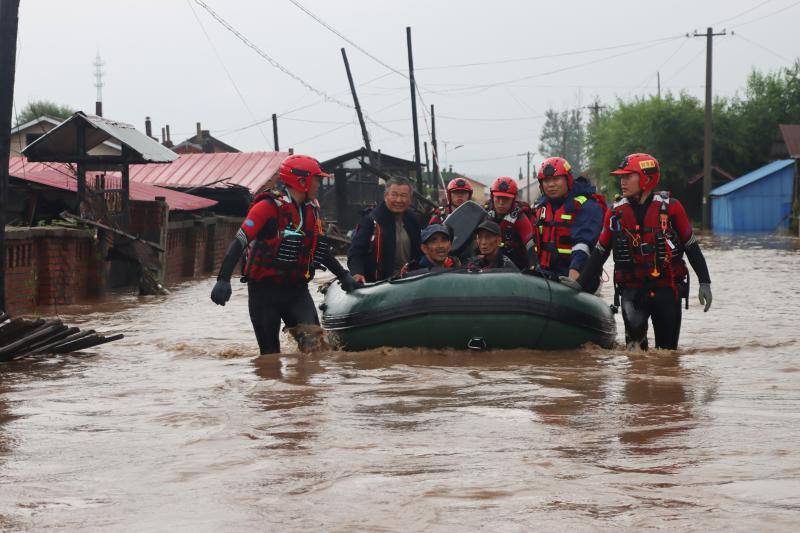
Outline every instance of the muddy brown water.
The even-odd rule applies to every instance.
[[[680,351],[640,353],[586,348],[570,352],[519,351],[478,353],[387,348],[370,352],[298,354],[287,337],[282,356],[258,357],[248,319],[244,286],[237,286],[230,304],[221,309],[208,301],[212,280],[183,284],[167,297],[120,296],[102,304],[59,309],[61,317],[82,327],[125,332],[126,339],[81,355],[18,362],[0,367],[0,530],[221,531],[497,531],[638,529],[768,531],[796,531],[800,523],[800,303],[800,242],[790,238],[706,238],[702,239],[714,281],[714,307],[705,315],[693,298],[685,318]]]

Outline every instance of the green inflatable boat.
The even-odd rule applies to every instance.
[[[613,347],[616,336],[616,326],[610,306],[597,296],[577,291],[545,278],[508,271],[472,272],[458,270],[431,273],[373,284],[347,293],[337,284],[330,285],[320,308],[323,312],[322,325],[335,345],[344,350],[365,350],[383,346],[445,348],[484,350],[524,348],[549,350],[572,349],[589,342],[607,348]]]

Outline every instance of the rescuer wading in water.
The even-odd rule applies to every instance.
[[[279,175],[282,187],[259,194],[224,258],[211,298],[214,303],[224,306],[231,296],[230,278],[245,249],[247,254],[244,260],[244,277],[247,281],[249,312],[261,354],[280,352],[279,335],[281,319],[289,328],[300,324],[319,325],[316,308],[308,291],[308,283],[314,277],[315,268],[321,265],[329,269],[340,281],[345,290],[351,290],[357,286],[354,280],[332,255],[324,238],[317,197],[322,178],[327,176],[314,158],[302,155],[293,155],[286,158],[280,166]]]

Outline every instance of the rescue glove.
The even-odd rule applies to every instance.
[[[698,298],[700,303],[705,306],[703,311],[706,312],[710,309],[712,301],[712,294],[711,290],[710,283],[699,283],[699,289]]]
[[[211,300],[218,305],[224,306],[231,297],[232,291],[230,282],[226,280],[218,279],[211,292]]]
[[[346,292],[351,292],[351,291],[363,286],[363,283],[358,282],[354,278],[349,272],[345,272],[339,279],[342,287]]]
[[[562,284],[575,290],[579,291],[583,290],[582,286],[575,280],[567,276],[558,276],[558,281]]]

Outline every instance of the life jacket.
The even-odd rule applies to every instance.
[[[609,227],[613,234],[614,278],[615,283],[630,287],[670,287],[675,289],[676,281],[681,281],[689,274],[683,259],[683,245],[672,225],[670,209],[670,192],[662,191],[655,194],[645,214],[643,224],[639,225],[634,211],[626,198],[619,200],[612,206]]]
[[[571,232],[571,226],[578,212],[589,198],[583,194],[569,197],[555,210],[549,201],[545,201],[536,206],[533,219],[535,230],[536,243],[541,267],[547,270],[568,270],[570,266],[573,243]],[[591,250],[587,250],[587,256]]]
[[[273,202],[278,209],[278,220],[268,222],[250,244],[244,272],[246,278],[255,281],[270,279],[280,283],[306,283],[314,277],[314,252],[319,238],[322,233],[322,222],[318,212],[319,207],[316,201],[304,203],[299,209],[289,196],[278,190],[271,190],[260,194],[254,200],[254,204],[261,201]],[[296,262],[278,261],[278,254],[285,232],[296,232],[301,234],[301,248]],[[302,218],[300,209],[303,210]]]
[[[490,220],[497,222],[500,228],[502,240],[502,253],[512,260],[517,267],[521,269],[526,265],[526,257],[525,244],[521,240],[515,229],[515,225],[517,221],[521,216],[525,216],[521,207],[515,202],[510,211],[499,222],[496,218],[497,216],[494,209],[488,209],[489,205],[486,205],[487,212]]]

